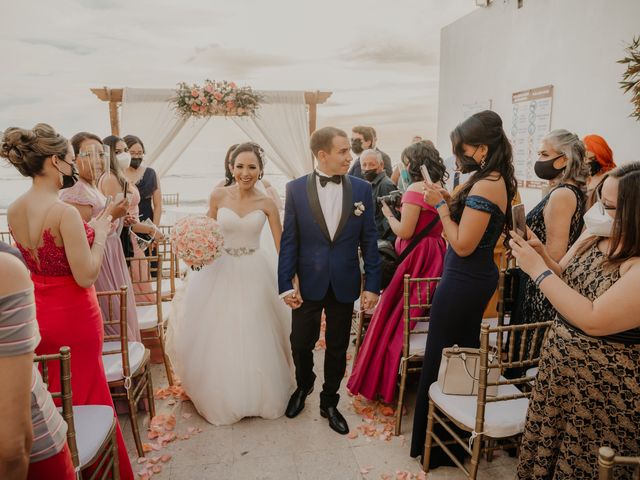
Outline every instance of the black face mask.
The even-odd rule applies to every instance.
[[[378,175],[377,171],[372,169],[373,170],[363,170],[362,173],[363,178],[369,182],[373,182]]]
[[[456,161],[459,168],[460,172],[465,174],[474,172],[480,170],[480,166],[475,160],[472,156],[464,155],[463,153],[462,157],[457,157]],[[477,147],[473,154],[474,156],[478,148]]]
[[[591,160],[588,164],[590,171],[590,176],[594,176],[600,172],[602,167],[601,166],[596,160]]]
[[[138,169],[140,166],[143,160],[142,158],[136,158],[132,157],[130,162],[130,166],[135,169]]]
[[[57,170],[62,174],[63,180],[62,189],[70,188],[76,184],[79,178],[79,175],[76,167],[74,164],[70,164],[63,160],[63,162],[68,164],[71,168],[71,173],[69,176],[56,167]]]
[[[556,178],[564,171],[565,167],[558,169],[553,166],[553,163],[558,159],[565,155],[561,154],[551,159],[543,161],[537,161],[534,165],[534,171],[537,176],[541,179],[546,180],[552,180]]]
[[[354,153],[358,154],[358,155],[364,151],[363,147],[362,146],[362,140],[360,139],[352,139],[351,142],[351,148]]]

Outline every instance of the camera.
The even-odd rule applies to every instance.
[[[378,205],[382,206],[382,202],[385,202],[390,208],[397,209],[401,206],[402,192],[398,190],[394,190],[387,195],[376,198]]]

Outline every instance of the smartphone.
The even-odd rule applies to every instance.
[[[124,186],[124,191],[123,198],[127,198],[128,188],[128,183],[129,182],[125,181]]]
[[[104,210],[107,210],[109,206],[113,199],[113,197],[112,196],[108,196],[106,200]]]
[[[513,230],[525,240],[527,240],[527,229],[524,204],[520,203],[512,206],[512,211],[511,209],[513,225]]]
[[[427,169],[425,165],[421,165],[420,168],[424,181],[428,183],[428,184],[432,184],[433,183],[431,179]]]

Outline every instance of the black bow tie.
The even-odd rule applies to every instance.
[[[326,176],[320,175],[316,173],[319,179],[321,187],[325,187],[326,186],[328,182],[332,182],[336,184],[341,184],[342,179],[342,175],[334,175],[330,177]]]

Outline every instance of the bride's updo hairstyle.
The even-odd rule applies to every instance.
[[[262,179],[264,172],[264,158],[265,154],[263,149],[257,143],[251,142],[246,142],[240,144],[235,148],[231,154],[229,161],[229,167],[231,171],[234,167],[236,159],[240,153],[249,152],[254,153],[257,158],[260,170],[259,179]]]
[[[46,159],[54,155],[64,159],[68,151],[68,140],[56,132],[49,124],[39,123],[31,129],[26,129],[15,127],[7,128],[2,135],[0,143],[0,157],[7,159],[23,176],[32,178],[41,174]]]

